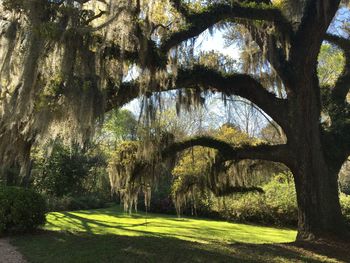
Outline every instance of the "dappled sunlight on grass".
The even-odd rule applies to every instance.
[[[344,262],[340,256],[333,257],[341,253],[330,254],[303,247],[293,243],[283,243],[294,241],[296,232],[292,230],[231,223],[206,219],[188,218],[178,218],[174,216],[165,215],[140,213],[131,215],[122,212],[118,206],[113,208],[84,211],[48,213],[47,217],[48,221],[43,230],[35,234],[24,235],[15,237],[12,241],[30,262],[41,263],[68,263],[82,262],[86,263],[107,262],[192,262],[237,262],[241,263],[250,262],[307,262],[314,263],[327,262],[331,263]]]
[[[122,212],[119,207],[111,207],[113,208],[86,211],[66,212],[57,212],[48,214],[47,218],[48,222],[45,227],[46,230],[77,232],[85,232],[93,234],[111,234],[129,236],[147,236],[174,237],[179,239],[204,243],[213,242],[220,242],[231,243],[238,242],[259,244],[264,243],[268,243],[291,242],[295,240],[296,232],[292,230],[231,223],[206,219],[188,218],[177,218],[173,216],[140,213],[132,215]]]

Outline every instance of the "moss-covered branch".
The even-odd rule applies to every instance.
[[[161,92],[178,89],[197,89],[204,91],[220,92],[228,96],[233,95],[237,95],[243,98],[247,99],[255,104],[275,120],[285,131],[287,135],[290,129],[288,121],[287,110],[288,104],[287,100],[278,98],[272,93],[268,91],[255,79],[249,75],[245,74],[226,74],[216,70],[201,65],[197,65],[191,68],[180,68],[177,73],[177,77],[175,82],[175,86],[171,85],[172,81],[170,81],[173,76],[169,76],[168,86],[152,85],[146,88],[141,86],[138,81],[124,83],[118,88],[110,88],[109,100],[107,104],[107,109],[117,106],[121,106],[144,93]]]
[[[289,129],[287,110],[288,104],[287,100],[277,98],[275,94],[271,93],[264,88],[261,83],[249,75],[245,74],[224,74],[216,70],[201,66],[198,65],[190,69],[183,69],[179,70],[176,84],[180,87],[184,88],[189,87],[199,87],[203,89],[221,92],[226,95],[237,95],[243,98],[247,99],[255,104],[263,110],[285,129],[285,131],[288,135]]]
[[[111,43],[111,44],[105,47],[103,51],[103,58],[110,59],[121,59],[121,58],[125,60],[133,63],[137,63],[139,60],[139,53],[135,51],[123,50],[122,49],[120,46],[114,43]]]
[[[182,4],[182,0],[170,0],[170,2],[175,9],[182,15],[185,20],[189,17],[189,13],[190,13],[187,6],[183,3]]]
[[[187,14],[187,24],[183,29],[169,35],[163,42],[161,46],[161,52],[164,53],[168,52],[171,48],[179,44],[184,41],[196,36],[203,32],[207,29],[217,24],[217,23],[229,20],[244,19],[273,22],[280,32],[290,32],[291,26],[281,13],[279,9],[273,7],[265,4],[261,5],[257,4],[241,4],[233,2],[232,4],[214,4],[209,6],[198,12]],[[174,1],[177,3],[180,1]]]
[[[289,163],[290,157],[289,159],[288,146],[286,145],[268,145],[262,144],[254,146],[250,145],[235,147],[224,141],[216,139],[211,137],[203,136],[198,136],[200,137],[195,137],[179,142],[174,143],[167,147],[162,153],[163,158],[166,158],[186,149],[196,146],[201,146],[216,149],[218,150],[222,157],[222,161],[233,160],[242,160],[246,159],[257,160],[262,160],[285,163]]]

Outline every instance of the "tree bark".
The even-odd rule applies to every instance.
[[[310,155],[309,158],[299,162],[300,166],[293,171],[297,196],[298,210],[298,231],[297,240],[313,240],[321,238],[342,239],[349,238],[344,218],[341,213],[341,209],[339,201],[337,179],[337,173],[329,169],[325,164],[318,153],[318,155]],[[307,146],[309,151],[312,146]]]
[[[342,239],[349,239],[346,224],[341,212],[338,191],[338,175],[340,168],[332,165],[332,160],[326,159],[334,155],[325,153],[332,150],[322,143],[322,134],[320,124],[320,112],[321,112],[319,88],[316,74],[312,76],[299,72],[298,75],[302,77],[296,82],[299,84],[298,95],[291,100],[292,105],[290,113],[293,131],[293,135],[288,138],[288,144],[291,150],[294,160],[291,168],[294,178],[297,196],[298,210],[298,231],[297,240],[312,240],[321,238]]]

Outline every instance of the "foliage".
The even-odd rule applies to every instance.
[[[138,151],[140,147],[140,143],[136,141],[128,141],[120,144],[116,151],[111,155],[108,167],[110,182],[111,190],[111,194],[118,193],[122,202],[124,206],[125,211],[129,211],[131,213],[133,206],[137,212],[138,197],[139,193],[143,191],[146,196],[149,191],[150,183],[142,181],[140,182],[136,179],[140,179],[139,173],[143,172],[143,161],[138,159]],[[145,202],[148,203],[149,201],[149,196],[145,197]]]
[[[258,191],[259,189],[253,186],[263,181],[270,176],[271,169],[266,163],[254,161],[246,160],[235,162],[226,162],[217,168],[216,162],[219,158],[216,150],[209,149],[202,147],[195,147],[184,152],[172,172],[174,177],[172,188],[172,196],[178,214],[181,215],[183,209],[187,207],[191,209],[193,214],[197,214],[197,206],[200,206],[199,214],[211,214],[210,199],[213,196],[223,196],[231,194],[235,192]],[[223,140],[233,146],[238,146],[253,145],[261,142],[257,139],[251,138],[246,134],[230,124],[225,124],[219,129],[212,132],[216,138]]]
[[[34,188],[43,193],[54,196],[60,197],[69,194],[74,195],[93,190],[97,183],[94,177],[103,176],[103,174],[99,173],[98,168],[104,165],[104,161],[103,156],[94,155],[87,152],[84,153],[78,146],[68,147],[57,141],[54,145],[50,156],[46,157],[43,152],[38,152],[35,156],[35,162],[33,172],[33,184]],[[93,180],[92,190],[89,186],[89,179]]]
[[[81,195],[76,197],[65,195],[60,197],[50,196],[45,196],[46,198],[47,206],[47,210],[51,212],[54,211],[70,211],[88,209],[94,209],[106,207],[109,203],[109,200],[102,196],[102,197],[96,195],[90,194],[88,195],[84,194],[86,195]]]
[[[101,131],[98,137],[97,136],[97,141],[103,144],[107,144],[113,151],[118,146],[116,145],[122,141],[128,140],[132,141],[137,139],[137,121],[133,113],[128,110],[124,109],[114,109],[106,114],[104,123]]]
[[[174,203],[172,200],[171,195],[171,191],[172,179],[169,173],[168,175],[162,176],[159,179],[156,186],[152,191],[151,199],[150,204],[149,211],[153,213],[171,214],[175,214],[176,209],[175,208]],[[143,209],[143,207],[141,204],[140,208]]]
[[[233,60],[230,56],[226,56],[213,50],[211,51],[203,52],[202,50],[198,56],[198,64],[203,65],[209,68],[215,69],[216,70],[220,70],[227,73],[231,72],[235,72],[237,68],[237,64],[235,60]]]
[[[339,175],[339,180],[338,178],[340,191],[348,195],[350,195],[350,161],[348,160],[346,160],[341,169]]]
[[[19,165],[14,165],[10,166],[7,166],[3,167],[1,172],[0,173],[0,184],[10,186],[16,186],[20,185],[21,178],[20,177],[20,167],[17,166]]]
[[[347,195],[343,193],[340,193],[340,201],[342,209],[342,212],[343,214],[346,218],[350,225],[350,195]]]
[[[280,144],[284,142],[285,141],[285,137],[283,133],[283,131],[275,122],[271,122],[263,128],[260,132],[260,137],[265,141],[266,141],[271,144]]]
[[[180,160],[173,170],[172,173],[174,177],[171,194],[178,215],[182,215],[182,211],[188,205],[192,211],[192,215],[197,213],[197,207],[206,191],[209,191],[207,183],[207,177],[208,169],[211,160],[210,155],[210,151],[202,147],[196,147],[192,149],[185,152]]]
[[[240,222],[251,222],[253,223],[283,226],[296,226],[297,222],[297,209],[295,188],[293,180],[290,174],[277,174],[270,182],[266,183],[263,187],[265,194],[260,194],[252,193],[233,195],[235,196],[214,199],[214,204],[211,208],[212,210],[217,212],[218,215],[227,219]],[[343,214],[350,223],[350,196],[340,193],[340,201]]]
[[[45,154],[44,150],[39,148],[33,153],[34,161],[32,174],[33,180],[32,184],[33,188],[44,194],[48,207],[48,211],[62,211],[84,209],[91,209],[105,207],[105,204],[110,201],[110,189],[104,154],[99,148],[91,144],[87,145],[85,149],[75,146],[69,147],[64,146],[60,141],[57,141],[52,148],[50,155]]]
[[[339,187],[341,192],[345,194],[350,195],[350,175],[346,175],[348,176],[343,176],[339,178]]]
[[[110,181],[112,194],[115,193],[119,194],[121,200],[124,206],[125,211],[129,211],[131,214],[133,206],[137,212],[138,197],[141,192],[144,196],[144,204],[147,211],[150,206],[152,187],[154,188],[159,180],[160,177],[170,173],[169,172],[173,166],[174,162],[171,157],[170,160],[163,162],[161,154],[163,149],[175,140],[173,135],[165,132],[158,134],[159,133],[151,134],[147,133],[147,137],[143,137],[144,141],[126,141],[120,144],[119,146],[109,159],[108,170]]]
[[[290,175],[280,174],[275,176],[272,180],[263,187],[265,193],[263,194],[250,193],[229,197],[224,200],[218,200],[218,205],[213,209],[216,210],[227,219],[242,222],[250,222],[262,224],[272,224],[282,226],[296,226],[297,222],[297,209],[295,189],[294,184]]]
[[[333,46],[328,44],[323,44],[318,59],[318,75],[322,86],[333,86],[340,75],[344,67],[345,63],[345,58],[343,54],[340,50]]]
[[[33,230],[38,227],[45,223],[45,214],[46,210],[45,201],[43,197],[37,193],[32,190],[21,188],[0,186],[0,234],[7,232],[20,232]]]

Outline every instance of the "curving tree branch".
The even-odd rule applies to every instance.
[[[178,45],[182,42],[198,35],[218,23],[229,20],[237,22],[237,19],[248,19],[252,20],[273,22],[280,32],[291,32],[291,26],[290,24],[281,13],[279,9],[264,5],[264,7],[252,7],[247,4],[241,4],[234,2],[231,4],[214,4],[207,7],[201,11],[193,13],[189,13],[186,17],[187,25],[181,30],[170,34],[163,42],[160,48],[161,53],[167,53],[172,48]],[[180,1],[174,1],[178,7]]]
[[[289,150],[287,145],[267,145],[263,144],[254,146],[250,145],[241,146],[235,147],[226,142],[211,137],[203,136],[198,136],[200,137],[195,137],[179,142],[174,143],[169,146],[163,150],[162,154],[163,158],[167,158],[171,156],[176,153],[195,146],[201,146],[211,148],[218,150],[222,157],[221,161],[236,160],[250,159],[253,160],[261,160],[284,163],[291,166],[290,161]]]
[[[349,86],[350,80],[350,39],[347,39],[336,35],[330,34],[326,34],[325,39],[327,41],[333,44],[334,44],[343,50],[345,57],[345,66],[341,75],[338,79],[332,91],[332,99],[336,102],[342,104],[345,102],[347,94],[349,93],[350,85]]]
[[[185,20],[189,17],[189,13],[190,13],[187,6],[183,3],[182,4],[182,0],[170,0],[170,2],[175,9],[185,18]]]
[[[255,104],[264,111],[279,124],[285,131],[288,134],[290,127],[289,127],[287,111],[288,105],[288,100],[277,98],[275,94],[269,92],[255,79],[249,75],[245,74],[224,74],[216,70],[197,65],[191,69],[185,69],[179,70],[176,85],[184,87],[200,87],[205,90],[209,90],[221,92],[226,95],[237,95],[243,98],[247,99]]]
[[[245,74],[225,74],[214,69],[198,65],[197,65],[191,68],[180,68],[178,71],[175,86],[171,85],[172,81],[170,81],[172,76],[169,76],[169,86],[163,87],[159,85],[154,86],[154,85],[142,90],[140,84],[136,81],[124,83],[118,88],[110,88],[109,100],[107,104],[107,109],[117,106],[121,106],[126,103],[137,97],[142,93],[161,92],[178,89],[199,89],[203,91],[207,90],[214,92],[220,92],[228,96],[233,95],[237,95],[243,98],[247,99],[255,104],[264,111],[280,125],[288,135],[289,134],[290,128],[287,115],[288,101],[284,99],[277,98],[275,94],[269,92],[255,79],[249,75]]]

